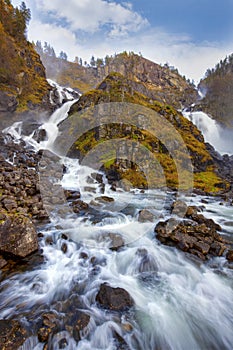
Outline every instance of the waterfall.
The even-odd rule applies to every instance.
[[[220,154],[231,154],[233,153],[232,149],[233,145],[233,132],[226,130],[222,127],[213,119],[205,113],[200,111],[195,112],[191,112],[183,111],[183,115],[193,123],[202,133],[206,142],[210,143]]]

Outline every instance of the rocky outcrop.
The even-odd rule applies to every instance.
[[[205,218],[202,214],[198,213],[198,207],[187,207],[187,210],[184,219],[176,219],[174,218],[164,221],[158,223],[155,228],[156,238],[163,244],[176,247],[178,249],[196,256],[204,261],[216,256],[223,256],[229,248],[231,244],[218,233],[222,228],[212,220]]]
[[[133,300],[127,291],[121,288],[114,288],[106,284],[101,284],[100,288],[96,296],[96,300],[102,308],[114,311],[122,312],[134,306],[134,302]]]

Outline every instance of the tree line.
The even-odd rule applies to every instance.
[[[25,38],[27,25],[29,22],[31,18],[31,13],[29,8],[27,8],[25,2],[22,2],[20,6],[15,8],[12,5],[10,0],[0,0],[0,21],[6,33],[10,35],[12,37],[17,41],[24,40]]]

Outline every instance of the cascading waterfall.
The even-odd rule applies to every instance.
[[[206,142],[210,143],[220,154],[233,154],[232,148],[233,144],[232,137],[232,132],[225,130],[213,119],[205,113],[200,111],[192,112],[183,111],[183,115],[193,123],[202,133]]]
[[[200,265],[191,261],[184,254],[170,247],[161,246],[154,237],[154,227],[162,214],[165,219],[170,216],[164,207],[166,194],[153,190],[143,193],[135,191],[126,192],[122,190],[112,191],[103,176],[105,188],[104,195],[114,197],[114,203],[95,203],[95,198],[100,195],[100,184],[93,175],[93,169],[80,165],[78,161],[67,158],[61,159],[66,168],[66,172],[60,182],[64,189],[80,190],[83,200],[89,203],[91,211],[83,216],[56,216],[54,220],[40,229],[43,236],[39,244],[43,250],[44,262],[31,270],[13,275],[1,284],[0,318],[36,318],[41,311],[54,310],[60,318],[67,316],[58,307],[63,302],[77,295],[84,310],[91,318],[78,344],[67,330],[63,329],[52,338],[51,349],[59,349],[59,340],[66,339],[63,349],[96,350],[105,350],[126,349],[145,350],[172,349],[177,350],[232,349],[233,339],[233,294],[232,273],[224,265],[225,258],[215,258],[216,271],[206,265]],[[135,303],[135,307],[132,311],[121,314],[107,312],[98,307],[95,300],[100,284],[106,282],[113,287],[120,287],[128,291]],[[68,102],[53,114],[49,120],[39,128],[46,130],[47,140],[38,142],[33,139],[34,133],[29,137],[23,137],[19,123],[4,131],[12,134],[17,139],[23,139],[37,150],[42,149],[53,150],[53,143],[59,132],[58,124],[66,117],[68,110],[73,102]],[[233,232],[228,223],[233,213],[233,207],[222,207],[213,199],[208,198],[209,203],[206,207],[207,214],[221,224],[225,233],[232,236]],[[110,251],[108,241],[100,239],[109,232],[121,235],[127,244],[118,252]],[[138,221],[138,210],[145,208],[153,208],[155,215],[155,223],[143,223]],[[36,336],[31,336],[19,350],[43,350],[44,344],[39,342]],[[128,346],[118,347],[115,336],[116,332]],[[201,197],[196,196],[191,199],[193,204],[200,205]]]

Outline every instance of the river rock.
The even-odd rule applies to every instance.
[[[114,202],[114,199],[112,197],[104,196],[99,196],[101,197],[96,197],[95,200],[105,204],[106,203]]]
[[[229,262],[233,262],[233,250],[229,250],[226,255],[226,257]]]
[[[111,233],[105,233],[101,234],[98,238],[98,241],[102,242],[103,241],[109,242],[109,249],[116,251],[123,247],[125,243],[123,237],[119,234],[109,232]]]
[[[1,269],[7,265],[7,261],[1,256],[0,257],[0,269]]]
[[[141,209],[143,210],[140,210],[138,218],[138,221],[142,223],[149,222],[154,222],[155,217],[150,211],[146,209]]]
[[[72,207],[74,212],[77,213],[84,212],[88,210],[89,206],[88,204],[81,200],[76,200],[72,202]]]
[[[188,207],[186,203],[180,200],[175,201],[172,205],[172,213],[178,216],[184,217],[187,211]]]
[[[104,283],[105,284],[101,284],[100,288],[96,296],[96,300],[100,305],[102,307],[109,310],[116,311],[124,311],[134,306],[134,302],[133,300],[127,291],[121,288],[114,288]]]
[[[77,310],[71,315],[69,315],[69,322],[66,324],[68,325],[70,324],[73,328],[73,335],[74,339],[78,342],[81,338],[81,331],[85,329],[88,325],[90,321],[90,316],[82,311]]]
[[[0,222],[0,250],[3,255],[12,255],[16,257],[23,258],[38,250],[37,232],[34,225],[29,218],[23,215],[19,214],[5,214],[3,219]]]
[[[18,349],[25,341],[27,337],[27,332],[17,320],[0,320],[0,349],[5,350],[9,350]]]
[[[202,214],[198,214],[196,209],[188,207],[185,220],[177,221],[175,219],[171,219],[164,222],[160,222],[155,226],[156,237],[160,242],[166,245],[173,246],[183,251],[196,255],[202,260],[207,260],[214,256],[222,256],[226,250],[228,242],[222,237],[218,233],[222,228],[212,220],[205,218]]]

